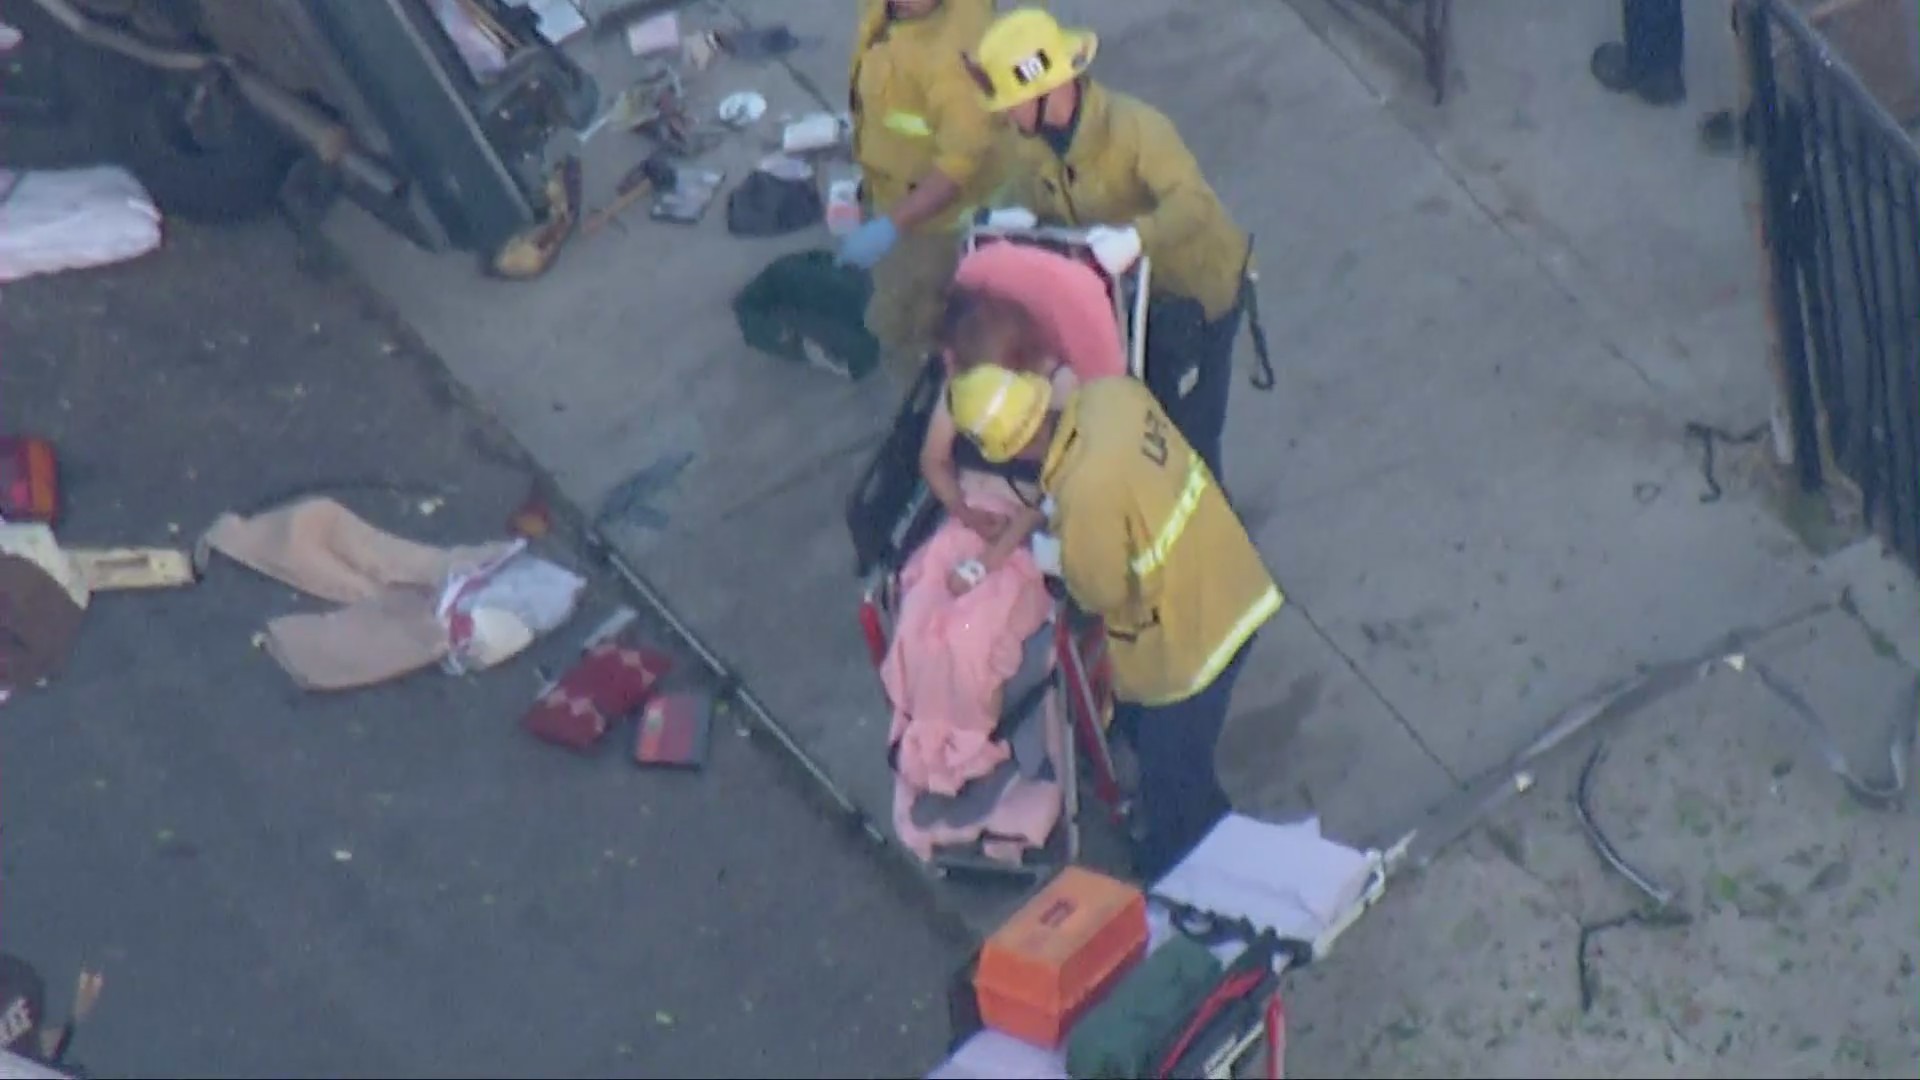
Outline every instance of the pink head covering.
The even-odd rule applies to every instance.
[[[960,261],[953,285],[992,295],[1025,308],[1061,361],[1068,365],[1080,382],[1127,373],[1124,347],[1106,283],[1095,270],[1073,259],[1032,245],[998,240],[981,246]]]

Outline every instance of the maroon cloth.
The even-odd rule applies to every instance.
[[[0,689],[32,687],[38,680],[59,675],[64,669],[84,615],[70,594],[38,565],[21,556],[0,553]]]
[[[617,722],[640,708],[659,681],[672,667],[672,657],[651,648],[627,646],[609,642],[594,646],[545,693],[535,703],[522,720],[523,727],[538,739],[583,753],[593,749]]]

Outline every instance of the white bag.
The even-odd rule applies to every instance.
[[[518,654],[539,637],[571,619],[586,583],[585,578],[546,560],[524,553],[525,540],[519,541],[500,560],[454,575],[443,590],[438,613],[443,626],[447,629],[450,649],[441,666],[450,674],[464,674],[488,669]]]
[[[161,214],[137,179],[117,165],[66,170],[17,172],[0,169],[0,284],[36,275],[109,264],[134,258],[157,248],[161,241]]]

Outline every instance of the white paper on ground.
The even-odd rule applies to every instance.
[[[161,241],[161,216],[147,192],[131,174],[115,165],[17,173],[0,170],[0,284],[32,276],[109,264],[131,259],[157,248]]]
[[[637,57],[643,57],[653,53],[673,51],[682,48],[682,35],[677,12],[667,11],[630,25],[626,32],[626,39],[630,53]]]

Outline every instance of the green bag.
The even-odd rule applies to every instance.
[[[755,349],[786,360],[814,365],[853,380],[861,379],[878,365],[880,345],[865,326],[865,313],[873,288],[868,273],[837,262],[832,251],[814,250],[780,256],[759,273],[732,301],[733,312],[745,342]]]
[[[1147,1076],[1166,1047],[1179,1033],[1219,982],[1223,968],[1209,949],[1180,934],[1154,949],[1142,963],[1122,979],[1105,1000],[1076,1023],[1068,1036],[1067,1072],[1078,1080],[1127,1080]]]

